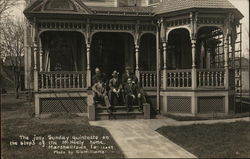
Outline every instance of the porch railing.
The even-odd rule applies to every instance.
[[[86,72],[82,71],[80,72],[62,71],[55,71],[51,72],[39,72],[38,77],[38,88],[41,90],[45,90],[54,89],[52,90],[61,89],[82,89],[87,87],[86,82]]]
[[[223,88],[224,86],[225,73],[224,69],[198,69],[197,72],[197,87],[204,87],[209,88],[207,87],[214,88]]]
[[[188,69],[184,70],[167,70],[167,87],[170,88],[191,88],[192,86],[192,71],[191,69]]]
[[[166,82],[166,88],[169,89],[193,89],[191,88],[198,89],[210,89],[225,88],[225,83],[224,85],[225,79],[225,70],[223,69],[197,69],[196,72],[196,79],[192,79],[192,77],[195,77],[195,76],[192,75],[192,69],[185,69],[183,70],[167,70],[166,72],[166,76],[165,78],[161,77],[161,86],[163,86],[163,83]],[[192,83],[196,83],[195,87],[192,86]]]
[[[140,71],[140,80],[141,86],[145,89],[153,89],[157,87],[157,76],[156,71]]]

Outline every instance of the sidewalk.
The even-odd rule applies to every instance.
[[[124,153],[126,157],[131,158],[195,158],[195,156],[161,135],[155,131],[158,128],[165,126],[177,126],[195,124],[211,124],[221,122],[233,122],[242,120],[249,121],[249,117],[245,118],[231,119],[221,120],[217,120],[195,121],[187,121],[181,122],[168,118],[159,119],[143,120],[118,120],[98,121],[94,121],[90,122],[91,125],[103,127],[107,129],[112,135]]]

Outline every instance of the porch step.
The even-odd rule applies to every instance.
[[[96,110],[96,119],[98,120],[102,120],[119,119],[143,119],[144,117],[144,113],[139,111],[138,110],[139,106],[134,106],[132,107],[132,111],[128,112],[127,111],[127,107],[125,106],[116,106],[113,108],[117,111],[110,113],[107,112],[107,108],[104,106],[98,106]]]
[[[114,106],[113,108],[116,110],[127,110],[127,107],[125,106]],[[97,110],[107,110],[107,107],[105,106],[97,106]],[[137,109],[138,111],[139,107],[140,106],[132,106],[132,109]]]

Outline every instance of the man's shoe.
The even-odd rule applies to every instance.
[[[111,108],[108,108],[107,111],[108,113],[112,113],[112,112]]]
[[[138,109],[139,112],[142,112],[142,108],[140,106]]]
[[[127,108],[127,112],[130,112],[130,108]]]

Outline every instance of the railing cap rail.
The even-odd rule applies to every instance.
[[[39,74],[83,74],[87,72],[85,71],[52,71],[48,72],[44,71],[40,71],[42,72],[39,72]]]
[[[215,68],[213,69],[197,69],[197,72],[222,72],[226,70],[223,68]]]
[[[185,72],[191,72],[193,70],[191,69],[180,69],[176,70],[167,70],[168,73],[172,73]]]
[[[158,72],[154,71],[140,71],[141,74],[156,74]]]

